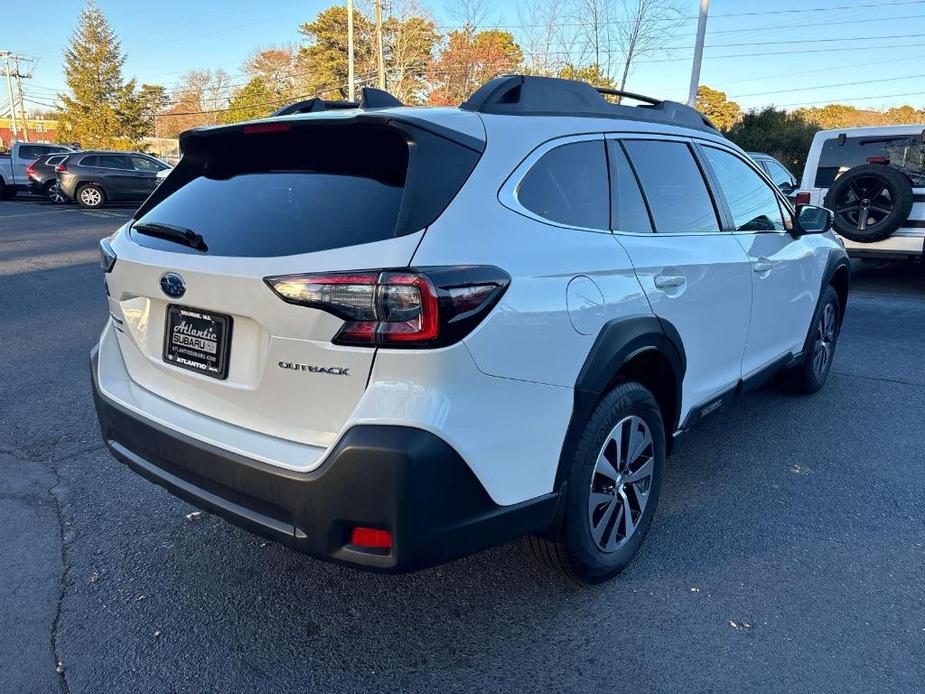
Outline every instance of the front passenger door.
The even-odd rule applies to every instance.
[[[811,238],[796,238],[791,234],[792,221],[771,185],[742,157],[727,149],[705,144],[700,147],[723,194],[734,229],[734,236],[748,254],[752,267],[753,305],[751,326],[743,362],[743,373],[746,378],[780,359],[801,352],[819,294],[821,271]]]
[[[146,157],[135,155],[130,155],[130,162],[135,173],[137,186],[136,187],[138,198],[143,199],[150,195],[155,189],[157,184],[156,175],[162,168],[153,160]]]

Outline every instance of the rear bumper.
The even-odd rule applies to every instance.
[[[371,570],[398,573],[437,564],[545,528],[553,521],[558,496],[551,494],[510,506],[497,506],[460,456],[442,439],[421,429],[388,425],[357,425],[344,435],[319,468],[308,473],[296,472],[253,460],[183,435],[126,409],[99,392],[97,348],[91,354],[92,388],[103,439],[114,456],[133,470],[190,503],[252,531],[310,555]],[[358,525],[391,531],[394,545],[385,553],[350,545],[351,530]]]
[[[895,234],[886,239],[872,243],[860,243],[842,238],[849,257],[853,258],[894,259],[908,259],[925,255],[925,234],[903,235]]]

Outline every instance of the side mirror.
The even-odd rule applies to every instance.
[[[796,207],[794,226],[794,230],[798,235],[813,234],[821,234],[828,231],[832,228],[833,220],[833,215],[832,211],[826,208],[812,205],[803,204]]]
[[[785,195],[789,195],[794,191],[796,186],[789,182],[784,182],[778,185],[779,190]]]

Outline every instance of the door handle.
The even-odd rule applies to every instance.
[[[657,288],[662,289],[668,289],[682,287],[686,282],[686,278],[682,275],[656,275],[654,278],[654,283]]]
[[[753,265],[753,269],[755,273],[766,273],[772,270],[774,266],[773,262],[766,258],[758,258]]]

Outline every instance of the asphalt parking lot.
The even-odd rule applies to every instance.
[[[127,470],[101,447],[90,395],[88,353],[107,316],[95,246],[132,214],[129,207],[87,212],[24,198],[0,203],[0,671],[0,692],[103,692],[440,690],[444,691],[579,690],[695,692],[914,692],[925,687],[925,280],[923,267],[896,265],[859,267],[832,375],[821,394],[799,399],[766,387],[686,436],[670,462],[662,500],[644,549],[618,580],[594,588],[574,585],[534,567],[518,542],[435,569],[396,578],[367,574],[310,560],[211,517],[188,521],[192,508]]]

